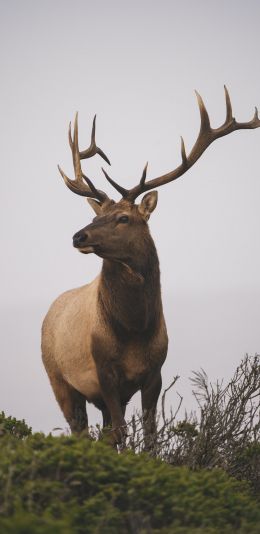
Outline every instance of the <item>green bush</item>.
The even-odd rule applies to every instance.
[[[102,434],[100,428],[90,429],[88,436],[56,437],[33,434],[25,422],[0,414],[0,534],[112,534],[123,533],[143,534],[154,533],[160,534],[258,534],[260,530],[260,427],[259,408],[260,356],[245,356],[227,386],[222,382],[210,383],[205,372],[194,373],[192,381],[194,388],[193,392],[199,407],[199,414],[186,415],[183,421],[176,419],[182,401],[181,397],[176,410],[166,417],[165,410],[165,394],[175,384],[177,376],[162,396],[162,415],[158,419],[157,430],[151,437],[151,446],[149,454],[143,452],[143,417],[134,416],[128,425],[127,451],[119,454],[108,446],[105,441],[111,429]]]
[[[2,411],[0,414],[0,436],[1,436],[7,433],[12,435],[20,439],[22,439],[28,436],[32,433],[32,428],[28,427],[24,420],[17,420],[17,419],[10,416],[6,417],[4,412]]]
[[[234,474],[238,480],[245,480],[249,482],[252,489],[254,493],[260,496],[260,442],[254,442],[248,444],[237,451],[235,461],[234,460],[235,467]]]
[[[119,454],[103,443],[88,440],[84,437],[57,437],[34,434],[24,440],[20,440],[11,435],[4,435],[1,439],[0,466],[0,532],[17,534],[70,533],[84,534],[91,533],[113,534],[136,533],[208,534],[225,533],[256,533],[260,531],[260,511],[257,503],[250,494],[245,483],[230,477],[222,469],[202,470],[193,471],[186,467],[174,467],[158,459],[152,459],[145,453],[137,455],[130,451]]]

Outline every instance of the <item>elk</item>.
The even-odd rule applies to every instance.
[[[106,193],[96,188],[93,182],[82,172],[81,161],[98,154],[110,165],[108,158],[96,144],[95,137],[96,116],[93,122],[90,147],[80,152],[78,141],[78,117],[76,113],[73,135],[69,125],[69,143],[71,147],[75,176],[73,181],[58,167],[65,183],[71,191],[86,198],[96,214],[93,221],[73,236],[73,246],[84,254],[94,253],[103,259],[101,273],[91,283],[64,293],[53,303],[44,321],[42,331],[42,357],[53,391],[72,432],[79,433],[88,427],[86,401],[93,403],[102,413],[104,427],[112,426],[111,434],[114,447],[123,442],[126,432],[125,410],[128,402],[137,391],[141,390],[145,445],[148,449],[156,427],[156,407],[161,388],[161,368],[166,358],[168,341],[161,298],[159,262],[156,249],[148,227],[148,220],[157,203],[157,193],[154,189],[177,179],[192,167],[211,143],[219,138],[241,129],[253,129],[260,126],[257,109],[251,121],[240,123],[233,118],[230,97],[225,86],[226,120],[217,130],[211,127],[208,113],[200,95],[196,92],[201,118],[200,131],[191,152],[187,156],[183,139],[181,137],[181,150],[182,162],[176,169],[151,180],[146,180],[147,169],[146,165],[139,183],[131,189],[126,189],[117,183],[102,169],[107,180],[122,197],[116,202],[108,197]],[[134,203],[141,193],[146,193],[139,204]]]

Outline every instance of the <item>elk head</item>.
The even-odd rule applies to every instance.
[[[260,126],[257,109],[252,120],[248,122],[240,123],[233,118],[230,97],[225,85],[226,119],[222,126],[215,129],[211,127],[209,117],[201,96],[196,92],[200,112],[201,122],[200,130],[196,141],[189,155],[186,154],[183,138],[181,138],[181,150],[182,162],[175,170],[146,182],[147,164],[144,169],[140,182],[131,189],[127,190],[110,178],[104,169],[102,170],[107,180],[123,196],[118,203],[109,198],[105,192],[98,190],[89,178],[81,170],[81,160],[86,159],[98,154],[109,164],[109,160],[102,150],[96,145],[95,136],[95,126],[96,116],[94,117],[90,147],[83,151],[79,151],[78,140],[78,116],[76,115],[74,126],[73,139],[71,132],[71,124],[69,128],[69,141],[72,152],[75,175],[75,180],[69,179],[59,167],[60,172],[67,186],[76,194],[87,197],[88,201],[97,214],[92,223],[76,233],[73,238],[73,244],[81,253],[89,253],[93,252],[102,257],[123,262],[130,263],[131,258],[136,257],[144,248],[145,243],[150,237],[147,222],[157,203],[157,192],[151,190],[175,180],[186,172],[196,162],[211,143],[219,138],[241,129],[253,129]],[[140,204],[135,204],[135,200],[142,192],[146,192]]]

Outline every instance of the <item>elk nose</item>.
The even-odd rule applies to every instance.
[[[83,243],[87,241],[88,237],[88,235],[87,234],[82,232],[83,231],[78,231],[73,237],[73,246],[76,247],[80,247]]]

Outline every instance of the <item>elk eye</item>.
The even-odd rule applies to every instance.
[[[129,221],[129,217],[126,215],[124,215],[122,216],[118,219],[119,224],[120,223],[128,223]]]

